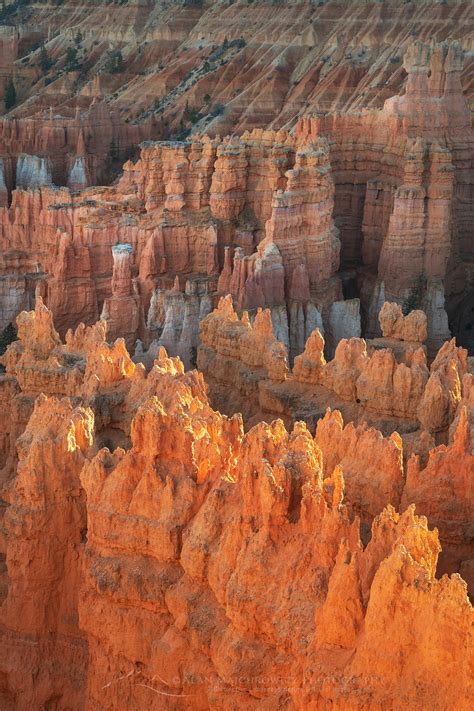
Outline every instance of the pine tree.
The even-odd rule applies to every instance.
[[[124,71],[124,68],[123,57],[122,53],[119,49],[116,53],[115,58],[115,65],[114,72],[116,73],[120,73]]]
[[[46,74],[51,67],[54,63],[49,56],[46,49],[44,45],[42,45],[40,53],[40,57],[39,64],[43,73]]]
[[[118,147],[114,140],[112,139],[110,146],[109,153],[110,159],[112,163],[114,163],[118,161],[120,156],[119,157],[119,152]]]
[[[16,340],[17,336],[16,329],[10,322],[5,329],[0,333],[0,355],[3,355],[10,344]]]
[[[8,111],[15,105],[16,101],[16,89],[12,78],[10,77],[5,83],[5,89],[4,98],[5,110]]]
[[[66,59],[65,68],[67,72],[74,71],[78,70],[80,67],[78,59],[78,51],[76,47],[68,47],[66,53]]]
[[[113,73],[121,73],[124,71],[124,67],[123,56],[121,50],[117,50],[110,53],[107,61],[105,67],[106,71]]]

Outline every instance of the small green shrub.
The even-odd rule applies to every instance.
[[[16,89],[12,77],[11,77],[5,81],[5,87],[4,100],[5,110],[8,111],[16,104]]]
[[[78,57],[78,51],[77,47],[68,47],[66,53],[66,57],[65,68],[67,72],[76,71],[80,69],[80,63]]]
[[[39,65],[43,73],[45,75],[54,64],[54,61],[50,58],[44,45],[42,45],[40,53]]]
[[[17,339],[17,333],[15,327],[10,322],[4,330],[0,332],[0,355],[4,354],[8,346]]]

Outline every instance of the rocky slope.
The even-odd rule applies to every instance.
[[[403,52],[413,39],[437,41],[463,39],[466,51],[472,50],[472,9],[469,2],[450,0],[446,2],[396,0],[392,2],[337,0],[277,2],[241,1],[199,2],[128,0],[121,2],[16,2],[3,14],[5,54],[3,76],[13,74],[18,84],[18,106],[14,113],[25,117],[52,105],[59,111],[78,101],[85,107],[92,96],[103,97],[124,117],[139,121],[153,113],[166,130],[179,131],[183,122],[197,119],[193,114],[183,114],[186,105],[207,118],[200,119],[210,132],[262,127],[292,125],[298,115],[309,110],[329,111],[381,107],[386,99],[400,90],[405,77],[402,67]],[[470,57],[462,77],[466,93],[472,96],[472,66]],[[52,67],[41,61],[40,46],[43,41]],[[224,116],[212,116],[221,104],[225,107]],[[68,49],[78,49],[73,62],[67,54]]]
[[[82,321],[91,325],[101,312],[110,321],[110,336],[126,335],[129,349],[139,337],[146,348],[165,345],[172,355],[180,355],[188,368],[195,360],[200,319],[217,304],[217,295],[231,293],[237,308],[255,314],[257,307],[270,307],[277,336],[289,348],[290,360],[301,353],[308,336],[317,325],[326,332],[327,354],[332,356],[341,337],[379,335],[378,315],[384,300],[397,301],[406,311],[421,306],[428,315],[428,344],[430,357],[450,335],[449,325],[463,345],[470,346],[472,248],[474,135],[469,108],[461,86],[463,51],[459,42],[426,45],[415,41],[405,53],[404,66],[408,74],[405,93],[386,100],[382,109],[301,118],[293,131],[255,130],[223,139],[197,134],[184,141],[142,143],[139,161],[125,163],[123,175],[114,186],[79,190],[52,187],[41,159],[23,161],[21,175],[29,176],[29,189],[14,189],[9,208],[7,194],[0,209],[1,287],[3,294],[0,323],[5,327],[21,308],[30,306],[37,286],[52,308],[60,334]],[[128,253],[124,274],[114,277],[113,249]],[[117,286],[126,276],[130,284]]]
[[[428,433],[420,437],[405,471],[403,439],[351,424],[344,426],[339,412],[328,412],[313,435],[302,421],[287,430],[281,420],[257,424],[245,434],[241,414],[229,418],[210,407],[202,374],[185,369],[162,349],[148,374],[130,359],[122,339],[108,345],[105,321],[69,332],[63,345],[53,325],[51,313],[38,297],[35,311],[22,313],[18,320],[19,340],[9,347],[4,358],[7,372],[0,377],[1,398],[11,397],[11,417],[4,425],[2,452],[6,571],[3,575],[2,648],[9,652],[0,659],[0,696],[3,708],[136,709],[250,709],[265,708],[312,709],[470,709],[472,694],[472,611],[465,583],[458,574],[438,576],[439,536],[452,553],[447,564],[472,574],[472,447],[469,429],[469,373],[463,379],[462,403],[453,392],[452,433],[449,443],[433,449]],[[403,320],[396,308],[385,306],[382,318],[383,330],[398,343],[427,329],[421,315]],[[271,352],[271,320],[261,315],[252,332],[244,322],[251,353]],[[329,370],[331,365],[315,358],[319,341],[315,331],[293,377]],[[466,366],[466,357],[452,346],[439,352],[433,374]],[[268,367],[275,377],[286,378],[285,362],[273,355]],[[228,299],[212,318],[227,317],[239,324]],[[439,525],[439,532],[414,511],[413,501]],[[350,375],[339,370],[342,384]]]

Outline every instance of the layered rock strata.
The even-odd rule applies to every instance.
[[[256,0],[251,3],[149,3],[129,0],[126,4],[64,0],[59,9],[45,0],[39,0],[30,8],[21,3],[8,3],[2,18],[0,95],[3,99],[4,80],[14,76],[18,100],[12,112],[16,117],[36,117],[52,106],[54,117],[78,106],[85,108],[96,98],[101,98],[134,129],[154,117],[159,135],[165,138],[186,131],[196,122],[214,135],[257,127],[262,128],[288,126],[305,111],[359,110],[372,107],[381,108],[385,100],[404,87],[403,54],[415,37],[424,42],[461,38],[468,53],[466,65],[461,75],[463,89],[472,102],[471,5],[464,0],[408,2],[395,0],[389,3],[329,0],[309,3],[303,0],[277,4]]]
[[[332,356],[341,337],[379,337],[378,314],[384,301],[397,302],[405,312],[422,307],[427,316],[427,345],[430,358],[450,335],[449,325],[469,347],[471,288],[470,243],[473,137],[469,108],[460,83],[464,51],[456,41],[429,45],[414,41],[405,51],[406,93],[388,98],[380,110],[301,118],[293,131],[260,129],[222,138],[196,134],[183,141],[144,142],[138,162],[126,162],[121,180],[114,187],[73,191],[85,184],[84,174],[94,179],[81,138],[68,180],[72,190],[47,187],[13,191],[11,208],[0,208],[0,244],[9,264],[17,265],[13,274],[7,264],[1,273],[9,282],[8,293],[15,288],[13,278],[32,279],[31,263],[52,290],[50,302],[61,334],[82,321],[92,325],[110,294],[113,265],[111,247],[126,242],[133,246],[133,274],[141,297],[145,324],[153,292],[169,289],[178,275],[182,291],[186,281],[208,281],[207,293],[232,294],[236,308],[254,313],[257,308],[271,307],[276,334],[288,348],[291,363],[316,325],[325,328],[327,355]],[[28,149],[25,185],[39,186],[38,174],[45,172],[43,153]],[[60,232],[70,236],[70,273],[61,272],[61,285],[54,271],[61,251]],[[25,285],[21,283],[0,317],[4,327],[11,321],[12,305],[24,306]],[[136,329],[146,348],[157,335]],[[61,323],[60,305],[68,300],[68,322]],[[4,161],[5,182],[9,185],[11,166]]]
[[[332,138],[330,157],[335,185],[335,221],[340,230],[342,267],[348,271],[348,278],[358,281],[368,336],[380,336],[377,320],[378,313],[385,300],[396,301],[407,310],[421,306],[427,314],[430,352],[434,353],[449,335],[448,318],[465,346],[470,343],[469,335],[462,325],[472,298],[470,291],[471,260],[468,233],[471,219],[473,180],[471,164],[474,153],[474,137],[469,106],[459,83],[464,58],[460,42],[424,43],[416,41],[406,49],[403,66],[408,74],[405,93],[386,100],[382,111],[302,118],[296,129],[297,140],[323,135]]]
[[[32,260],[61,334],[81,321],[92,325],[101,311],[110,321],[111,336],[125,335],[129,348],[139,336],[147,348],[153,339],[163,342],[173,355],[182,355],[187,366],[192,359],[189,349],[196,349],[200,318],[216,303],[213,295],[232,293],[236,307],[255,313],[259,307],[270,306],[279,338],[289,347],[291,359],[300,352],[314,327],[339,320],[329,313],[332,302],[342,296],[338,268],[338,238],[331,216],[333,189],[325,141],[313,141],[301,150],[287,132],[250,133],[242,137],[211,141],[208,137],[196,137],[192,142],[143,144],[140,161],[124,165],[124,175],[113,189],[92,189],[80,194],[44,187],[34,191],[14,191],[12,206],[4,210],[1,242],[7,255],[16,252],[21,271],[28,277]],[[163,323],[157,310],[172,283],[186,294],[188,344],[180,343],[180,333],[173,336],[166,332],[175,326]],[[129,243],[132,249],[126,293],[114,294],[114,249]],[[202,309],[190,298],[195,290],[201,295],[209,294]],[[334,334],[346,335],[342,319]],[[6,326],[12,309],[7,308],[2,318]],[[282,194],[280,186],[287,183],[287,189]],[[107,314],[115,307],[117,315]]]
[[[118,244],[111,248],[114,262],[111,287],[112,291],[112,296],[104,301],[101,317],[102,320],[107,321],[107,331],[111,340],[115,340],[119,336],[123,337],[128,349],[132,349],[135,343],[136,336],[143,324],[139,323],[143,320],[140,295],[136,281],[132,277],[132,259],[133,247],[129,244]]]
[[[83,189],[91,185],[110,182],[111,173],[116,169],[115,163],[125,160],[135,150],[140,141],[153,137],[153,124],[148,121],[138,126],[122,122],[119,115],[104,102],[95,97],[84,107],[77,103],[72,106],[64,106],[55,112],[52,108],[44,107],[32,116],[5,117],[0,120],[0,155],[3,161],[6,187],[10,193],[14,188],[34,188],[51,185],[68,186],[73,190]]]

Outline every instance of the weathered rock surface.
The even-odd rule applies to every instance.
[[[423,308],[428,318],[428,347],[434,354],[448,335],[448,315],[457,333],[468,339],[458,319],[459,295],[466,290],[470,294],[468,265],[471,261],[467,226],[472,214],[463,197],[472,191],[472,170],[466,166],[473,154],[474,140],[468,103],[460,88],[460,74],[462,70],[462,48],[458,42],[424,43],[416,41],[405,51],[404,66],[408,75],[405,94],[386,100],[381,111],[332,115],[300,119],[296,132],[297,138],[327,136],[332,139],[330,157],[336,190],[334,216],[341,242],[341,266],[347,270],[355,270],[363,311],[366,316],[366,336],[379,336],[378,312],[385,301],[396,302],[409,310]],[[453,228],[459,235],[459,248],[450,238]],[[466,294],[463,317],[472,298]]]
[[[471,448],[467,409],[462,407],[452,439],[448,446],[442,445],[429,451],[426,466],[422,464],[418,455],[412,455],[407,465],[407,477],[402,500],[402,505],[408,501],[415,503],[418,510],[429,518],[438,529],[443,543],[443,553],[440,559],[439,571],[444,572],[464,571],[464,576],[471,588],[474,581],[473,576],[472,549],[470,545],[474,504],[472,476],[474,460]]]
[[[203,376],[160,350],[149,373],[131,361],[122,340],[105,343],[106,322],[69,332],[63,345],[40,298],[35,311],[19,318],[19,340],[8,348],[0,384],[8,389],[23,371],[49,371],[80,374],[74,398],[31,393],[34,403],[11,458],[11,475],[4,489],[6,544],[5,600],[0,610],[2,647],[9,652],[0,659],[2,705],[6,708],[40,707],[156,709],[271,708],[283,703],[288,709],[320,708],[329,704],[340,708],[469,709],[472,692],[472,608],[460,575],[436,577],[440,547],[437,530],[430,530],[426,517],[416,515],[412,500],[437,521],[446,553],[439,566],[449,572],[472,570],[472,545],[469,541],[472,495],[469,490],[470,444],[466,406],[461,412],[451,446],[433,449],[423,470],[416,457],[410,460],[405,483],[402,439],[397,433],[388,438],[365,425],[343,424],[339,412],[327,412],[313,437],[302,421],[288,431],[280,420],[258,424],[244,434],[242,416],[227,417],[209,407]],[[230,295],[204,320],[207,343],[217,338],[221,353],[239,351],[247,365],[266,370],[271,379],[286,377],[283,360],[267,357],[275,343],[269,312],[258,312],[254,325],[236,317]],[[320,376],[304,362],[312,359],[325,369],[322,336],[316,331],[294,368],[311,383]],[[28,394],[18,387],[13,404]],[[466,468],[455,467],[462,457]]]
[[[7,595],[1,610],[2,677],[9,680],[2,686],[4,708],[40,707],[62,698],[71,708],[80,708],[83,703],[87,671],[87,641],[77,624],[78,598],[83,569],[84,543],[87,524],[85,495],[79,480],[79,473],[85,461],[85,453],[92,444],[93,416],[89,408],[73,407],[67,399],[58,400],[40,395],[24,432],[16,441],[18,459],[16,475],[2,496],[8,504],[3,521],[6,537],[6,562],[8,574]]]
[[[157,302],[176,280],[189,284],[184,293],[209,294],[204,307],[188,300],[187,323],[193,333],[199,334],[199,318],[211,310],[214,294],[232,294],[237,307],[255,313],[258,307],[271,307],[279,336],[296,356],[316,324],[322,326],[321,310],[340,290],[337,269],[337,241],[331,215],[333,191],[324,142],[312,141],[305,152],[299,150],[287,132],[248,133],[239,139],[210,140],[206,135],[185,143],[147,143],[142,146],[141,159],[135,164],[127,163],[117,187],[92,189],[78,195],[65,188],[58,190],[42,186],[38,191],[14,191],[11,208],[4,210],[0,241],[7,255],[18,254],[13,268],[31,279],[32,264],[36,280],[41,282],[61,334],[83,322],[93,324],[101,310],[110,322],[109,333],[124,336],[129,347],[138,335],[148,344],[158,338],[163,325],[156,313]],[[272,208],[272,194],[285,178],[285,169],[295,164],[294,175],[300,174],[300,161],[317,161],[286,196],[296,207]],[[114,294],[114,249],[128,243],[132,250],[129,267],[130,293]],[[272,218],[277,210],[281,224],[290,216],[295,225],[290,237],[282,233],[274,241]],[[6,325],[16,304],[23,303],[24,285],[16,299],[10,301],[2,316]],[[176,340],[167,335],[163,344],[183,356],[187,366],[191,357],[178,349],[179,333]],[[305,246],[310,231],[313,246],[308,251]],[[235,199],[237,183],[240,187],[239,202]],[[190,348],[196,348],[195,338],[190,338]],[[317,285],[312,297],[309,285]],[[267,165],[274,174],[262,172]],[[324,165],[316,170],[318,160]]]
[[[133,247],[129,244],[117,244],[112,249],[114,263],[111,286],[112,296],[104,301],[101,318],[107,322],[107,330],[110,340],[114,340],[120,336],[124,338],[127,347],[130,351],[134,345],[140,330],[143,330],[143,316],[140,296],[136,280],[132,279],[132,259]]]
[[[78,143],[67,169],[69,188],[49,188],[48,156],[33,145],[16,168],[34,190],[13,190],[11,206],[0,208],[0,246],[7,259],[0,266],[8,296],[0,321],[7,326],[13,311],[31,302],[34,281],[41,281],[61,335],[81,322],[93,324],[112,293],[113,247],[124,242],[133,246],[132,274],[143,311],[130,317],[146,347],[160,334],[147,332],[146,325],[153,291],[168,291],[178,275],[181,292],[186,281],[200,281],[210,296],[231,293],[237,310],[254,314],[257,308],[271,308],[277,337],[289,348],[290,364],[301,351],[314,326],[324,327],[328,357],[333,355],[341,338],[381,336],[377,317],[385,300],[402,307],[407,316],[385,313],[385,337],[426,343],[430,358],[450,335],[449,326],[468,344],[468,308],[471,298],[471,278],[472,168],[474,140],[468,103],[460,85],[464,51],[457,41],[429,45],[416,41],[405,48],[406,92],[386,100],[382,109],[302,117],[292,131],[255,129],[223,138],[196,133],[183,141],[145,141],[138,162],[126,162],[122,178],[112,187],[75,191],[84,184],[84,174],[94,179],[83,130],[69,132]],[[196,304],[189,305],[187,320],[194,335],[198,333]],[[89,111],[115,126],[102,103],[96,102]],[[12,189],[12,164],[4,157],[4,182]],[[426,328],[416,320],[420,307],[427,313]],[[133,333],[123,333],[130,346]],[[185,357],[186,366],[192,361],[192,352]]]
[[[0,330],[16,321],[18,337],[1,359],[0,393],[0,586],[0,709],[134,710],[229,709],[470,711],[472,705],[474,557],[473,537],[474,367],[471,359],[473,294],[473,170],[471,5],[466,2],[238,2],[43,2],[6,4],[1,11],[0,44],[1,98],[11,76],[18,94],[12,111],[0,120]]]
[[[419,343],[423,343],[427,337],[427,320],[424,311],[411,311],[407,316],[403,316],[401,307],[397,304],[393,304],[385,302],[379,314],[380,327],[384,338],[393,338],[397,340],[407,341]]]
[[[255,417],[283,416],[288,424],[311,412],[322,415],[327,406],[340,408],[351,419],[366,419],[385,431],[390,432],[400,427],[400,419],[405,433],[421,428],[429,432],[445,431],[453,421],[461,396],[461,379],[467,368],[465,351],[456,347],[453,341],[444,345],[428,370],[425,350],[414,341],[406,342],[392,338],[369,341],[370,352],[364,339],[354,337],[339,341],[332,359],[326,360],[324,353],[324,339],[319,329],[313,331],[302,354],[295,358],[293,367],[282,379],[274,368],[262,368],[263,359],[259,356],[248,358],[245,335],[249,326],[246,314],[240,322],[229,297],[221,301],[217,310],[201,322],[201,344],[198,349],[197,366],[203,372],[209,385],[212,402],[225,413],[240,412],[252,423]],[[279,342],[280,358],[286,357],[284,346]],[[275,329],[268,329],[275,340]],[[384,305],[381,320],[388,309]],[[269,355],[274,346],[267,345]],[[423,321],[424,314],[415,318]]]

